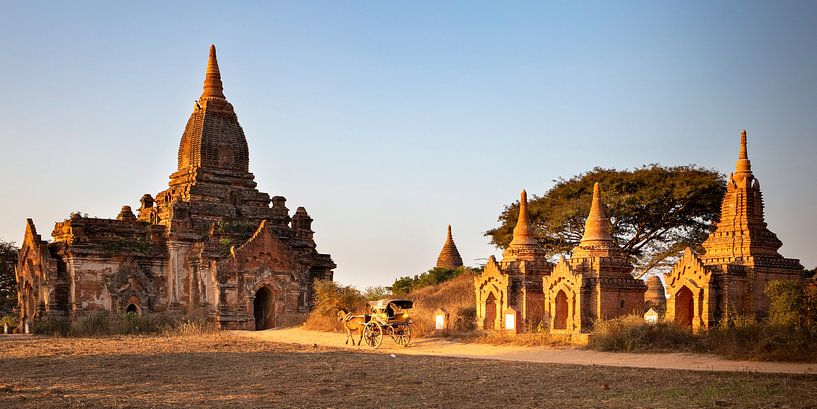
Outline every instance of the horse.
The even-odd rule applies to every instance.
[[[368,314],[356,315],[344,309],[339,309],[337,316],[338,320],[342,322],[344,328],[346,333],[346,340],[345,344],[348,345],[350,339],[354,347],[355,343],[352,333],[359,332],[360,334],[357,344],[359,346],[362,340],[363,334],[363,328],[368,321],[369,323],[370,317]]]

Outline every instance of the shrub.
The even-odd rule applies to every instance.
[[[17,321],[15,317],[11,315],[4,315],[0,320],[0,327],[1,329],[4,325],[8,325],[9,331],[10,332],[12,332],[17,326]]]
[[[795,327],[801,324],[802,309],[805,296],[803,286],[798,282],[787,280],[774,280],[767,283],[765,290],[765,294],[769,297],[770,303],[768,320],[770,324],[781,326]]]
[[[703,349],[703,345],[700,339],[691,333],[688,329],[671,322],[646,323],[640,315],[630,315],[609,320],[600,320],[595,323],[588,345],[590,349],[605,351],[640,352],[677,351],[699,351]]]
[[[304,324],[307,329],[332,332],[342,331],[342,325],[337,318],[337,312],[342,308],[349,311],[362,313],[365,309],[365,300],[362,294],[358,290],[351,286],[344,286],[336,282],[329,280],[315,280],[313,287],[315,298],[315,306]]]

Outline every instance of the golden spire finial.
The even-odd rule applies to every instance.
[[[446,241],[453,241],[451,225],[449,223],[447,230],[447,236]]]
[[[512,246],[520,244],[538,244],[538,242],[535,238],[528,218],[527,204],[527,195],[525,190],[522,190],[520,197],[520,203],[518,220],[513,232],[513,238],[510,245]]]
[[[209,52],[209,56],[201,99],[212,98],[220,98],[225,99],[223,92],[223,86],[217,59],[215,46],[211,44]]]
[[[597,181],[594,185],[592,202],[590,212],[586,220],[584,234],[579,245],[596,245],[602,242],[612,242],[613,240],[610,230],[610,224],[603,207],[601,203],[600,192],[600,186]]]
[[[747,133],[745,129],[741,133],[740,146],[739,157],[737,161],[736,168],[736,173],[751,173],[751,164],[748,158],[747,147]]]

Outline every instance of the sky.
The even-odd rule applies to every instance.
[[[767,223],[784,243],[781,253],[813,268],[817,263],[817,160],[817,1],[756,2],[749,1],[463,2],[301,2],[5,2],[0,15],[0,192],[0,239],[21,243],[26,218],[33,218],[40,233],[48,239],[54,224],[76,211],[113,219],[124,204],[137,208],[140,196],[163,190],[176,166],[178,142],[201,89],[210,43],[216,43],[225,94],[236,110],[250,147],[250,167],[261,191],[286,197],[289,209],[305,206],[312,217],[318,249],[336,261],[335,280],[360,287],[390,284],[398,276],[418,274],[434,266],[449,223],[466,265],[478,265],[497,251],[483,234],[524,187],[532,195],[542,195],[558,177],[569,177],[597,167],[632,168],[646,164],[697,165],[727,173],[734,169],[740,129],[748,129],[751,165],[764,193]]]

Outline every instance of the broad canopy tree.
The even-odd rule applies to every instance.
[[[615,238],[620,246],[632,256],[639,276],[654,268],[666,268],[669,261],[687,246],[700,251],[701,244],[714,227],[713,222],[719,218],[721,201],[725,192],[725,177],[716,171],[692,166],[665,167],[658,165],[646,165],[634,170],[621,170],[597,168],[569,179],[557,179],[555,185],[542,196],[529,200],[528,211],[537,238],[549,255],[568,254],[579,242],[584,232],[584,224],[590,207],[594,182],[600,182],[602,196]],[[486,232],[493,244],[505,249],[511,240],[519,209],[518,202],[507,206],[499,217],[500,226]]]
[[[15,267],[17,263],[17,252],[19,250],[13,242],[6,242],[0,239],[0,317],[6,314],[10,314],[12,310],[17,304],[17,286],[15,272]]]

